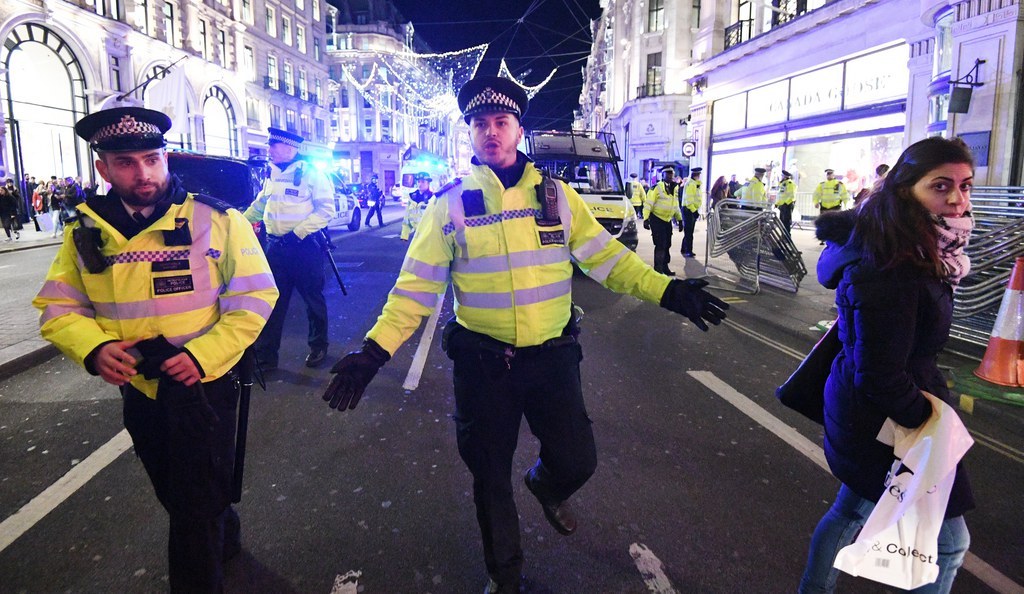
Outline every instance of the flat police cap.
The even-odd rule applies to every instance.
[[[834,173],[834,170],[830,168],[829,169],[825,169],[824,172],[826,174]]]
[[[167,145],[163,135],[171,126],[171,119],[162,112],[139,107],[119,107],[100,111],[87,115],[75,124],[75,131],[78,136],[88,141],[94,150],[112,152],[145,150],[161,148]]]
[[[492,76],[480,76],[467,81],[460,90],[458,96],[458,104],[467,124],[473,115],[492,112],[509,113],[520,119],[527,109],[529,101],[526,91],[515,82],[507,78]]]
[[[281,143],[298,148],[304,142],[304,138],[302,136],[274,127],[269,127],[268,130],[269,135],[268,144]]]
[[[754,168],[754,170],[755,173],[765,173],[766,171],[766,169],[762,167],[758,167]]]
[[[691,175],[698,174],[702,173],[703,169],[702,167],[695,167],[690,170]]]
[[[664,165],[658,170],[661,172],[672,171],[670,172],[675,173],[675,167],[671,165]]]
[[[782,170],[782,175],[785,177],[792,177],[792,174],[786,170]]]

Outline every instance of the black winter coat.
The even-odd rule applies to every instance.
[[[884,480],[894,460],[892,447],[875,440],[887,416],[903,427],[917,428],[931,415],[931,405],[921,393],[922,389],[954,406],[936,358],[946,344],[952,319],[953,298],[951,285],[910,266],[882,271],[862,261],[860,250],[848,244],[856,213],[849,211],[818,217],[817,237],[828,242],[816,266],[820,284],[835,291],[842,351],[835,360],[825,389],[825,456],[834,475],[861,497],[877,502],[884,490]],[[947,519],[974,508],[973,495],[963,465],[959,465],[946,512]]]

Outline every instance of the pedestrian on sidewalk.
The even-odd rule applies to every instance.
[[[603,229],[576,192],[566,183],[540,173],[527,156],[516,149],[524,134],[520,119],[528,104],[527,94],[514,80],[482,75],[465,83],[458,96],[474,154],[472,170],[456,187],[436,196],[413,237],[402,271],[375,326],[367,333],[362,350],[347,355],[330,370],[336,374],[323,397],[335,409],[354,408],[372,378],[433,310],[451,278],[456,294],[455,315],[443,331],[442,346],[454,362],[455,426],[459,453],[473,476],[473,493],[489,579],[485,592],[507,594],[520,592],[523,552],[511,478],[513,457],[523,416],[541,443],[539,459],[524,477],[526,488],[537,498],[548,522],[563,536],[574,532],[578,523],[568,500],[589,479],[597,465],[596,448],[582,393],[579,363],[582,357],[571,294],[572,259],[600,283],[687,316],[701,330],[721,322],[728,306],[702,289],[706,281],[671,279],[654,271]]]
[[[280,295],[276,305],[256,344],[256,351],[260,366],[265,372],[278,367],[281,339],[293,290],[305,301],[308,323],[307,343],[310,348],[304,363],[308,367],[316,367],[324,361],[328,347],[328,314],[324,290],[325,281],[323,236],[321,232],[336,215],[334,203],[334,184],[299,154],[304,137],[272,126],[269,131],[268,147],[271,173],[257,197],[244,213],[249,222],[263,222],[267,232],[266,252]]]
[[[74,129],[99,156],[94,166],[112,188],[106,197],[82,205],[33,304],[40,312],[41,334],[73,361],[121,390],[124,424],[169,520],[168,561],[169,588],[172,594],[223,593],[223,561],[240,552],[240,522],[231,504],[235,435],[240,385],[234,368],[261,329],[277,297],[270,270],[251,225],[229,205],[213,198],[188,193],[168,171],[164,134],[172,121],[161,112],[137,107],[122,107],[94,112],[78,121]]]
[[[18,219],[18,199],[8,186],[9,185],[0,186],[0,217],[6,236],[5,242],[15,241],[20,239],[20,231],[23,227]]]
[[[56,176],[51,176],[51,180],[47,186],[46,192],[48,195],[48,203],[52,226],[52,237],[57,237],[59,233],[63,235],[64,227],[63,192]]]
[[[817,264],[818,278],[827,289],[835,289],[841,351],[833,363],[825,389],[824,450],[830,469],[842,484],[834,503],[816,527],[799,592],[806,593],[834,592],[839,570],[832,567],[839,550],[852,543],[884,491],[895,452],[876,438],[887,417],[906,428],[920,427],[933,412],[924,390],[956,407],[936,360],[948,340],[953,308],[953,290],[971,269],[965,249],[974,223],[970,213],[970,196],[973,179],[973,158],[963,141],[932,137],[910,145],[902,154],[879,189],[857,209],[821,215],[816,222],[818,238],[828,242]],[[938,581],[913,592],[948,594],[969,546],[969,534],[962,514],[976,506],[963,466],[959,463],[938,540]]]

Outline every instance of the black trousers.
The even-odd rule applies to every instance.
[[[788,234],[790,233],[792,225],[792,215],[795,204],[790,203],[786,204],[778,205],[780,220]]]
[[[531,431],[541,443],[539,458],[529,471],[538,495],[547,502],[563,502],[584,485],[596,469],[596,449],[590,421],[583,400],[579,371],[582,350],[577,343],[548,348],[535,347],[532,353],[518,353],[510,360],[500,353],[464,346],[453,340],[447,351],[454,361],[455,422],[459,453],[473,477],[474,502],[482,537],[486,568],[490,576],[500,583],[519,580],[523,563],[518,516],[511,479],[513,455],[516,449],[521,419],[525,416]]]
[[[364,225],[369,226],[373,214],[376,213],[378,226],[383,227],[382,212],[382,208],[384,201],[384,196],[378,199],[369,207]]]
[[[306,305],[309,328],[307,341],[310,348],[328,348],[328,322],[326,301],[324,295],[325,276],[323,251],[313,236],[308,236],[298,244],[287,245],[268,236],[267,258],[280,294],[272,312],[256,343],[256,351],[259,361],[277,363],[283,329],[293,290],[297,290]]]
[[[693,247],[695,226],[699,215],[697,211],[692,211],[687,208],[683,208],[682,212],[683,216],[684,236],[682,242],[681,251],[683,255],[694,255]]]
[[[648,220],[650,224],[654,246],[654,270],[664,273],[668,271],[668,265],[671,259],[670,253],[672,234],[672,223],[664,221],[656,216],[651,215]]]
[[[222,564],[225,544],[237,547],[239,536],[238,516],[230,506],[235,451],[234,444],[239,388],[232,375],[203,384],[207,399],[219,418],[213,434],[199,438],[184,432],[162,399],[153,400],[129,385],[122,388],[124,424],[132,439],[136,454],[142,461],[158,499],[169,515],[168,567],[171,593],[217,593],[222,591],[223,571]]]

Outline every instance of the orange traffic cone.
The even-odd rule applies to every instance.
[[[1006,289],[988,345],[980,366],[974,372],[978,377],[993,383],[1008,386],[1024,386],[1024,257],[1017,257]]]

